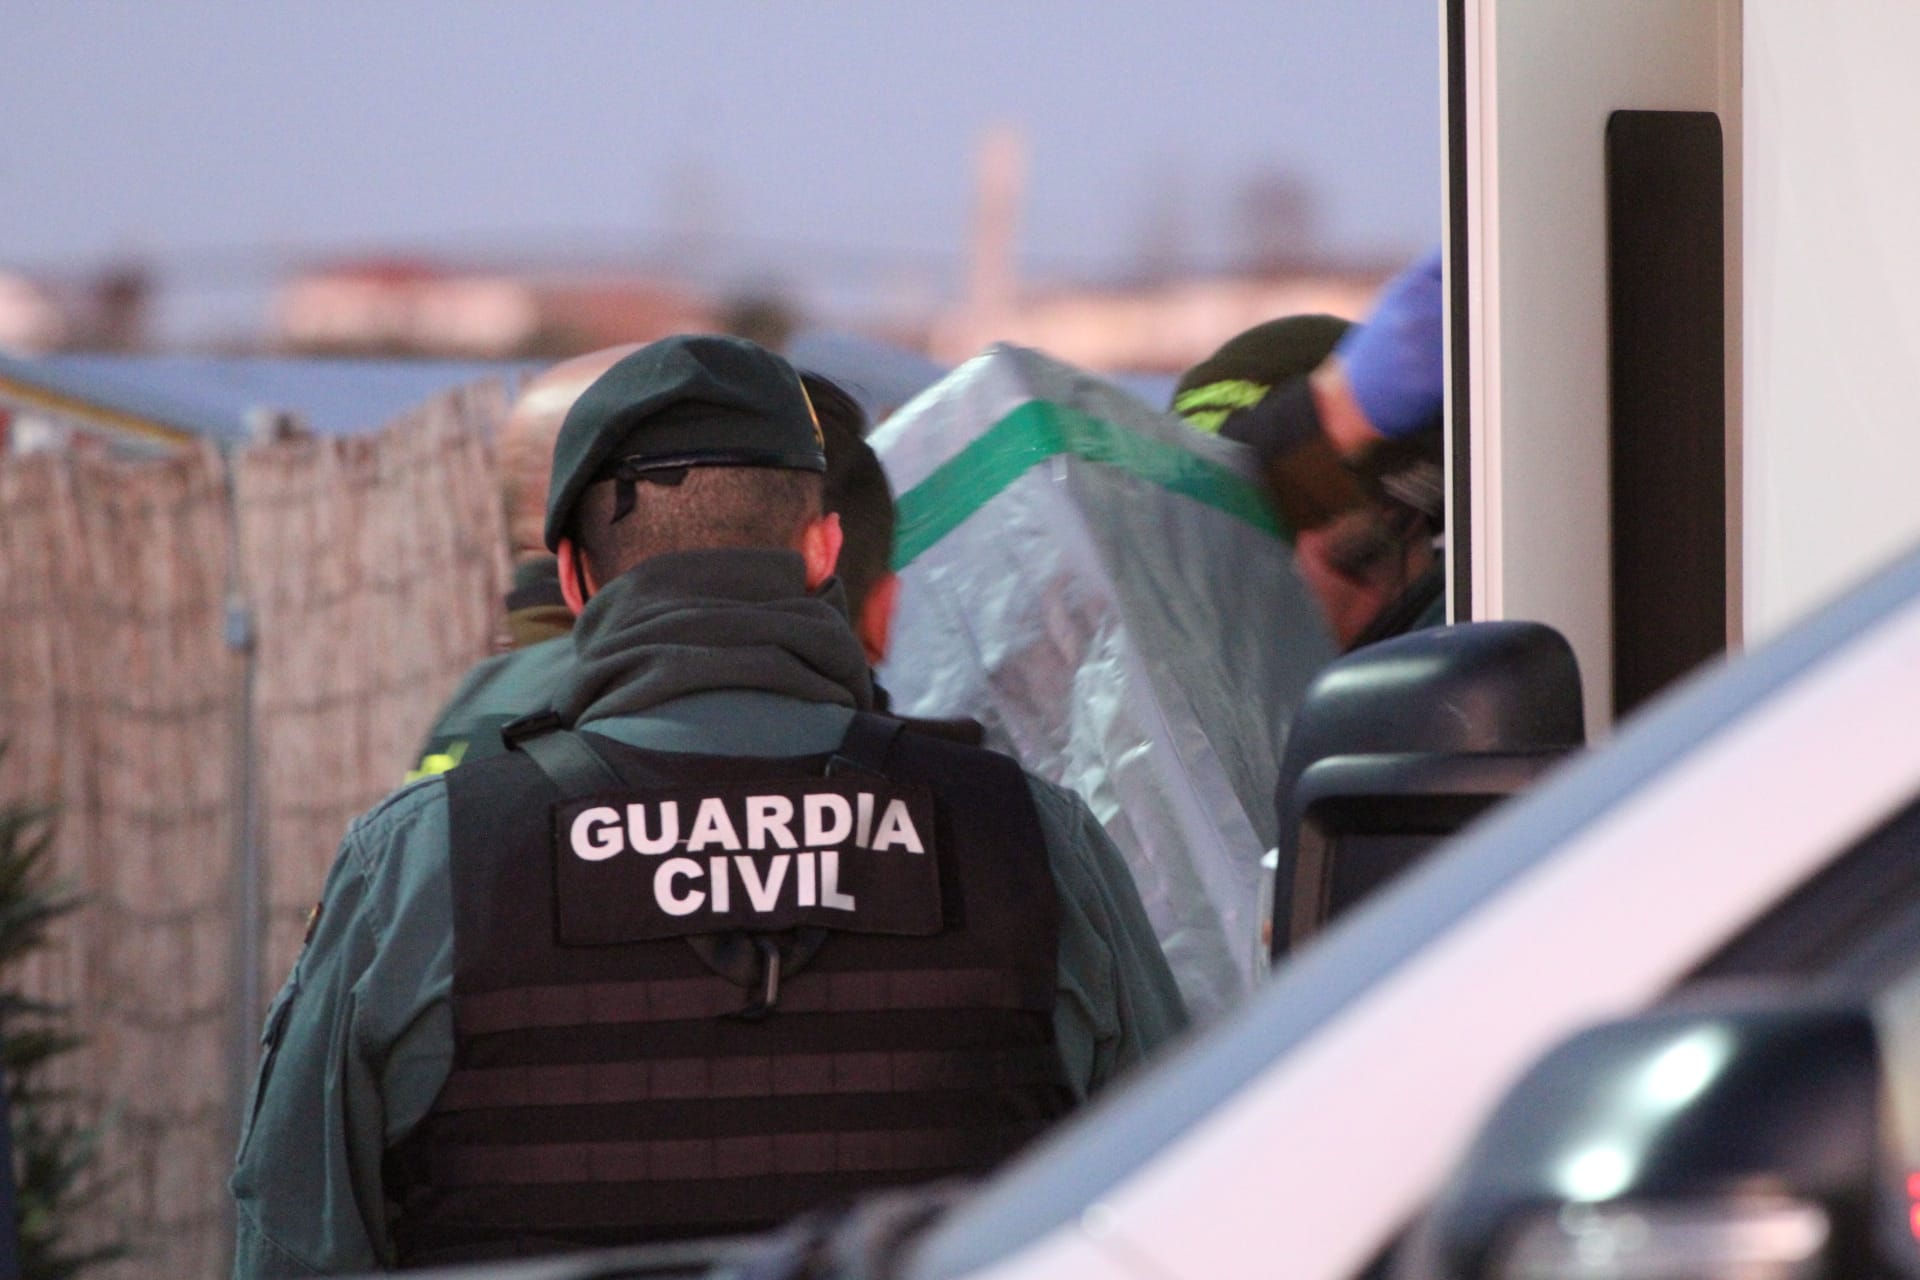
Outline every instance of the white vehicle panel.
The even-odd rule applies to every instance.
[[[1920,772],[1920,607],[1910,605],[1825,658],[1504,890],[1106,1196],[1078,1221],[989,1270],[995,1280],[1102,1275],[1160,1279],[1245,1274],[1256,1240],[1288,1277],[1316,1280],[1352,1275],[1421,1208],[1512,1076],[1553,1043],[1587,1021],[1640,1007],[1663,992],[1735,932],[1914,795]],[[1085,1254],[1060,1239],[1075,1234],[1096,1250]]]

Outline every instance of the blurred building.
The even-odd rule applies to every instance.
[[[19,275],[0,273],[0,349],[23,352],[36,352],[56,348],[63,342],[68,330],[68,320],[49,289],[36,282]]]
[[[984,304],[971,300],[941,315],[931,329],[928,354],[948,363],[969,357],[997,340],[1036,348],[1084,369],[1175,373],[1199,362],[1231,336],[1268,319],[1301,313],[1328,313],[1355,320],[1365,313],[1376,291],[1400,264],[1396,262],[1298,267],[1246,275],[1185,277],[1138,285],[1039,288],[1002,296]]]
[[[927,355],[948,363],[964,360],[996,341],[1035,348],[1083,369],[1107,372],[1175,374],[1205,358],[1227,339],[1252,326],[1287,314],[1326,313],[1357,320],[1398,261],[1347,261],[1321,250],[1312,189],[1304,180],[1283,170],[1257,171],[1241,194],[1238,270],[1204,273],[1180,270],[1176,210],[1160,209],[1138,261],[1154,273],[1149,281],[1125,284],[1039,285],[1022,280],[1017,264],[1017,244],[1028,169],[1025,135],[1018,126],[1001,124],[983,133],[975,159],[975,195],[965,299],[931,318],[926,343]]]
[[[716,304],[686,287],[658,279],[613,273],[584,276],[459,269],[411,258],[367,258],[302,272],[277,290],[272,309],[272,344],[286,351],[327,354],[428,355],[487,358],[556,357],[623,342],[644,341],[672,333],[715,327]]]
[[[519,363],[440,360],[375,360],[57,353],[30,359],[0,354],[0,455],[46,452],[106,452],[134,456],[161,456],[202,441],[225,447],[311,435],[325,437],[370,433],[446,390],[490,379],[512,386],[535,366]]]
[[[84,276],[60,278],[37,278],[0,271],[0,350],[27,354],[70,349],[123,352],[141,351],[147,344],[154,278],[145,264],[120,260]]]

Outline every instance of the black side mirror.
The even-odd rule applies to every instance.
[[[1904,1274],[1889,1255],[1906,1233],[1904,1218],[1889,1208],[1898,1189],[1884,1127],[1881,1059],[1874,1024],[1864,1008],[1749,1004],[1656,1013],[1586,1031],[1550,1053],[1510,1091],[1410,1242],[1399,1274],[1431,1280],[1831,1280]],[[1899,1231],[1877,1236],[1883,1213],[1894,1213]]]
[[[1570,645],[1557,631],[1541,623],[1506,621],[1463,624],[1415,632],[1355,650],[1327,667],[1309,687],[1294,718],[1281,764],[1276,797],[1279,835],[1270,949],[1276,960],[1499,801],[1527,786],[1585,740],[1579,669]]]

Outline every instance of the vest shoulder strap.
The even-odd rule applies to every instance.
[[[829,776],[851,769],[875,775],[885,775],[887,761],[894,742],[906,725],[900,719],[863,712],[856,712],[849,724],[842,742],[829,761],[827,771]]]
[[[618,773],[575,732],[565,728],[557,714],[549,710],[516,719],[500,731],[508,749],[522,752],[532,760],[564,796],[573,797],[604,791],[618,790],[622,784]]]
[[[570,797],[621,788],[619,773],[575,732],[567,729],[557,714],[549,709],[523,716],[503,726],[500,731],[507,748],[525,753],[563,794]],[[882,776],[894,742],[905,726],[900,719],[856,711],[840,745],[833,753],[826,771],[830,775],[849,769]]]

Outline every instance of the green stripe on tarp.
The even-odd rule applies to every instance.
[[[1090,462],[1113,466],[1161,487],[1213,507],[1271,536],[1286,537],[1265,497],[1253,482],[1210,460],[1063,405],[1031,400],[1011,412],[899,499],[893,569],[903,569],[1037,463],[1066,453]]]

